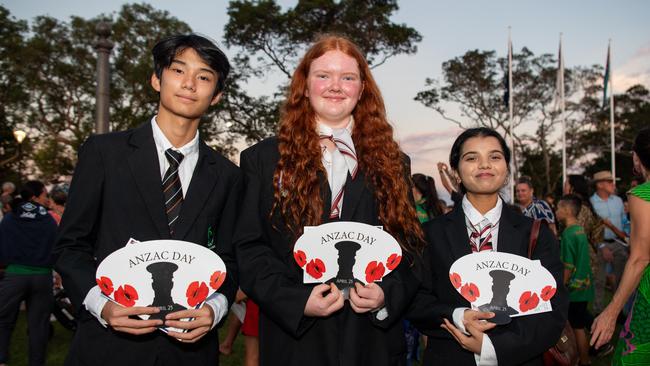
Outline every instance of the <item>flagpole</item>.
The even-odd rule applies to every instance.
[[[560,58],[559,60],[560,68],[559,72],[560,76],[560,81],[559,85],[560,89],[560,117],[562,121],[562,187],[566,182],[566,119],[564,116],[564,55],[562,52],[562,33],[560,33],[560,49],[558,57]]]
[[[615,183],[616,181],[616,173],[615,150],[615,136],[614,113],[614,100],[613,77],[613,70],[611,56],[611,39],[609,39],[608,50],[609,77],[610,101],[610,132],[611,154],[611,165],[612,175]]]
[[[512,49],[511,32],[511,28],[509,25],[508,30],[508,96],[509,118],[509,132],[511,143],[512,158],[510,179],[511,195],[511,203],[514,204],[515,202],[515,177],[516,173],[514,168],[514,162],[516,153],[515,148],[515,144],[513,122],[513,114],[512,71]]]

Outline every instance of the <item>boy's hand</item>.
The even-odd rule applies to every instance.
[[[214,320],[214,314],[212,308],[208,305],[204,304],[200,309],[183,310],[171,313],[166,316],[165,326],[188,330],[188,332],[183,333],[171,331],[168,331],[168,335],[173,337],[182,342],[187,343],[193,343],[197,341],[210,331]],[[192,319],[188,321],[179,320],[186,318]]]
[[[162,320],[143,320],[130,318],[131,316],[135,316],[149,314],[154,314],[160,311],[157,307],[123,307],[108,300],[102,310],[101,316],[111,327],[117,331],[135,335],[138,335],[150,333],[156,330],[158,326],[163,325]]]

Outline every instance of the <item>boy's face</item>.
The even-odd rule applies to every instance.
[[[557,206],[556,215],[557,219],[561,221],[563,221],[567,219],[570,215],[570,210],[568,206],[568,205],[564,203],[566,202],[560,201]]]
[[[164,69],[160,80],[154,73],[151,78],[152,87],[160,93],[159,115],[169,115],[189,119],[199,119],[209,107],[217,103],[221,97],[221,93],[214,95],[218,79],[218,75],[192,48],[188,48],[175,56],[170,66]]]

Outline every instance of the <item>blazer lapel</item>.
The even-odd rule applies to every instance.
[[[358,170],[356,177],[352,179],[351,175],[348,173],[346,182],[344,188],[344,192],[341,216],[341,221],[351,221],[352,218],[360,200],[364,193],[365,181],[365,176],[361,170]]]
[[[321,218],[321,223],[326,223],[331,221],[330,217],[331,199],[332,194],[326,174],[322,172],[317,173],[319,179],[320,187],[320,194],[323,204],[323,210]]]
[[[452,254],[453,254],[454,259],[457,259],[471,253],[470,243],[465,220],[465,216],[461,205],[458,203],[451,213],[446,217],[450,224],[446,226],[446,233]]]
[[[210,153],[209,148],[203,141],[199,141],[199,158],[193,173],[192,178],[184,199],[174,234],[174,238],[183,239],[191,227],[207,201],[218,179],[216,171],[211,166],[217,163],[213,156]]]
[[[499,224],[497,246],[497,252],[504,252],[518,255],[527,256],[527,244],[528,242],[525,231],[523,228],[524,217],[515,213],[515,212],[504,203]]]
[[[129,144],[135,148],[127,159],[132,174],[134,178],[140,194],[155,225],[161,238],[170,238],[169,228],[165,212],[159,163],[152,131],[150,123],[146,123],[134,130],[129,140]]]

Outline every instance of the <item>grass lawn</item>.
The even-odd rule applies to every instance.
[[[10,350],[10,361],[9,366],[26,366],[28,363],[28,341],[26,315],[24,311],[21,310],[16,327],[12,335]],[[69,331],[61,326],[58,322],[53,322],[54,328],[54,335],[48,345],[48,357],[46,363],[49,366],[59,366],[63,365],[73,333]],[[233,353],[229,356],[221,356],[220,361],[220,366],[238,366],[243,364],[243,356],[244,352],[243,337],[239,336],[236,340],[233,346]],[[225,331],[225,326],[219,330],[221,340]],[[214,347],[218,347],[217,343]]]
[[[17,325],[12,336],[10,353],[11,357],[10,366],[23,366],[27,365],[27,357],[28,353],[27,346],[27,328],[25,313],[21,310]],[[58,366],[62,365],[68,350],[68,346],[72,337],[72,333],[64,328],[57,322],[53,322],[54,328],[54,335],[48,345],[48,353],[47,366]],[[243,364],[243,337],[239,336],[235,342],[233,349],[233,353],[229,356],[221,356],[220,361],[220,365],[225,366],[238,366]],[[592,365],[595,366],[609,366],[611,361],[611,356],[601,359],[594,359]],[[220,329],[220,339],[222,339],[225,331],[225,326]]]

